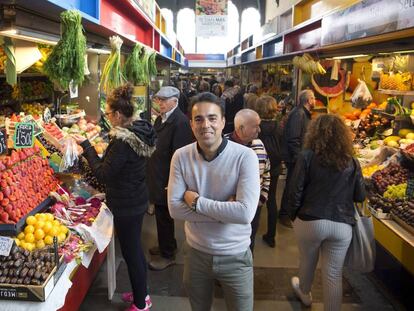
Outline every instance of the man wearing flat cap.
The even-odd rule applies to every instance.
[[[157,134],[157,138],[156,149],[149,160],[148,165],[148,185],[151,203],[154,203],[157,227],[158,243],[159,247],[154,247],[149,250],[152,257],[148,267],[153,270],[163,270],[171,265],[175,264],[175,255],[177,248],[174,231],[174,221],[170,216],[167,204],[167,188],[170,169],[170,163],[173,155],[176,150],[192,142],[193,140],[192,132],[188,118],[184,115],[178,107],[178,100],[180,96],[180,92],[177,88],[170,86],[166,86],[161,88],[153,97],[154,103],[158,105],[160,109],[160,114],[155,121],[154,128]]]

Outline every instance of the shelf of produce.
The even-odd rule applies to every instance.
[[[37,213],[40,213],[47,209],[50,206],[54,204],[55,200],[51,197],[47,197],[44,201],[27,214],[20,219],[16,224],[0,224],[0,236],[13,236],[17,235],[25,224],[26,218]]]
[[[375,232],[375,238],[379,244],[380,244],[396,259],[414,276],[414,235],[412,234],[393,220],[380,219],[373,217],[374,228]]]
[[[46,75],[41,73],[28,73],[24,72],[26,73],[21,73],[19,74],[18,72],[17,76],[20,77],[46,77]],[[3,73],[2,75],[1,73],[0,78],[4,78],[6,77]]]
[[[410,96],[408,95],[414,96],[414,91],[404,91],[392,90],[382,89],[378,89],[379,92],[385,94],[397,96]]]
[[[27,97],[20,99],[8,99],[0,100],[0,104],[6,104],[12,102],[20,102],[18,101],[25,102],[30,101],[41,100],[50,99],[51,97],[51,95],[48,95],[44,94],[46,95],[33,96]]]

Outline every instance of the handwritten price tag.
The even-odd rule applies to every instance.
[[[27,123],[21,122],[23,123],[16,123],[15,128],[16,126],[15,131],[13,139],[15,149],[16,148],[29,148],[33,146],[34,142],[34,125],[31,123]]]
[[[0,132],[0,154],[6,154],[7,152],[7,136],[6,131],[5,129],[1,129]]]
[[[9,256],[14,240],[10,238],[6,237],[0,237],[0,255],[3,256]]]

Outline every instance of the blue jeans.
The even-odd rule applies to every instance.
[[[213,302],[214,288],[214,281],[217,280],[221,285],[228,311],[253,311],[253,263],[252,254],[249,248],[245,251],[235,255],[223,256],[211,255],[197,250],[191,247],[186,243],[184,250],[184,270],[183,281],[189,297],[192,311],[209,311]]]

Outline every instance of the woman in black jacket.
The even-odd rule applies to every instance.
[[[127,302],[131,302],[131,306],[126,310],[149,310],[151,303],[147,290],[146,271],[147,265],[141,244],[141,232],[143,219],[148,205],[148,196],[146,182],[146,159],[155,151],[155,133],[150,123],[142,120],[133,121],[134,106],[131,101],[133,88],[128,84],[114,90],[107,100],[105,114],[113,127],[110,133],[111,140],[102,159],[100,159],[90,142],[83,137],[78,135],[74,137],[83,149],[83,156],[87,159],[92,171],[99,181],[105,184],[107,204],[113,213],[115,229],[120,243],[122,254],[126,262],[132,287],[132,293],[125,293],[122,298]]]
[[[321,115],[310,124],[305,140],[304,148],[297,161],[289,187],[288,213],[292,220],[298,243],[300,257],[299,276],[292,278],[291,283],[296,295],[301,299],[302,303],[308,306],[312,303],[311,287],[320,252],[322,259],[322,278],[324,297],[324,310],[339,311],[341,307],[342,297],[342,271],[345,257],[352,238],[352,227],[355,223],[354,215],[354,202],[362,202],[365,198],[365,187],[360,166],[357,160],[353,159],[353,153],[351,132],[340,118],[334,115]]]
[[[274,248],[275,246],[276,225],[277,219],[277,211],[276,194],[278,178],[280,173],[282,156],[281,153],[281,144],[282,132],[280,129],[277,119],[279,112],[277,102],[272,96],[266,95],[261,95],[256,102],[255,108],[261,118],[259,138],[263,142],[270,160],[271,169],[270,173],[271,177],[268,200],[266,204],[268,212],[267,225],[267,231],[262,237],[264,242],[270,247]]]

